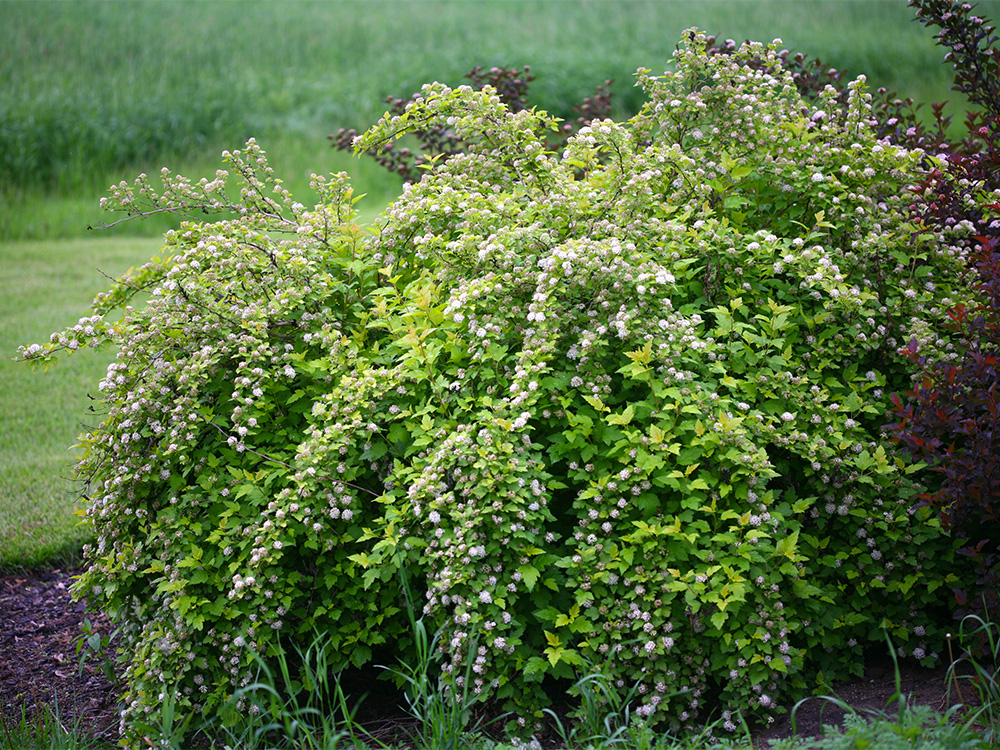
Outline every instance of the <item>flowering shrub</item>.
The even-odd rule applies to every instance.
[[[932,104],[932,120],[926,124],[917,118],[922,104],[916,104],[912,98],[900,98],[896,92],[881,87],[873,92],[871,104],[873,120],[870,124],[878,137],[886,137],[895,143],[934,152],[947,145],[947,130],[951,117],[944,114],[944,104]],[[850,79],[844,70],[830,67],[821,60],[790,50],[781,50],[778,55],[782,68],[790,74],[797,89],[806,101],[812,103],[819,102],[821,97],[827,102],[827,109],[833,101],[839,109],[847,105]],[[707,37],[708,54],[731,54],[739,47],[733,39],[719,40],[714,37]],[[753,66],[764,70],[768,63],[760,60],[751,62]],[[912,5],[926,0],[910,0]],[[832,95],[831,88],[837,92]]]
[[[909,384],[909,362],[896,350],[910,339],[926,340],[964,260],[966,225],[919,229],[909,221],[909,190],[924,156],[875,137],[863,78],[851,84],[845,108],[818,109],[802,100],[772,45],[748,44],[729,55],[708,55],[704,36],[686,33],[672,75],[637,75],[649,102],[631,122],[596,120],[552,154],[539,135],[558,126],[542,112],[508,110],[494,91],[430,85],[401,113],[382,120],[355,144],[363,152],[429,123],[445,123],[470,146],[405,189],[368,235],[354,224],[346,178],[315,179],[319,202],[308,210],[283,191],[255,142],[227,156],[242,183],[238,203],[226,199],[227,171],[195,184],[168,175],[161,195],[143,178],[114,188],[106,206],[130,212],[232,212],[235,218],[186,222],[166,237],[163,257],[121,280],[78,325],[24,351],[28,359],[47,360],[62,349],[109,342],[121,350],[101,386],[106,418],[89,436],[79,469],[92,488],[87,515],[98,536],[76,590],[125,624],[126,728],[135,739],[168,693],[188,712],[211,707],[251,680],[251,651],[274,655],[278,639],[308,639],[325,630],[341,665],[367,663],[379,649],[406,660],[410,644],[399,573],[424,597],[424,616],[441,628],[444,678],[461,684],[470,658],[474,693],[508,700],[531,723],[547,700],[540,682],[597,668],[625,692],[637,684],[641,716],[687,726],[716,704],[731,729],[737,713],[767,719],[793,694],[860,669],[862,647],[889,632],[904,652],[931,665],[940,641],[934,615],[955,575],[954,545],[933,513],[910,500],[924,489],[881,433],[891,392]],[[150,301],[128,305],[144,289]]]

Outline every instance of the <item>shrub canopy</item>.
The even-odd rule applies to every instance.
[[[940,639],[934,616],[953,578],[953,545],[930,512],[913,505],[918,475],[881,436],[890,392],[909,386],[908,362],[896,350],[912,339],[947,354],[948,342],[928,334],[963,263],[963,225],[934,231],[909,222],[907,190],[927,157],[874,137],[863,78],[851,85],[847,109],[818,110],[801,99],[772,46],[748,43],[731,56],[708,56],[704,39],[692,30],[681,41],[673,74],[637,74],[649,102],[630,122],[596,121],[573,137],[563,153],[546,153],[543,134],[559,126],[543,112],[506,110],[494,92],[429,85],[404,113],[383,120],[357,142],[360,151],[442,119],[471,146],[408,187],[368,233],[354,224],[347,178],[315,179],[319,202],[308,209],[285,193],[255,142],[226,156],[242,185],[238,202],[226,198],[227,171],[195,184],[168,175],[161,194],[144,178],[114,188],[106,206],[127,211],[234,211],[213,221],[187,221],[165,237],[164,257],[123,278],[79,324],[25,355],[46,360],[63,348],[110,342],[120,350],[101,385],[105,420],[87,436],[79,474],[89,482],[87,517],[98,535],[76,591],[124,624],[128,723],[138,728],[171,692],[186,711],[216,704],[252,680],[252,655],[324,631],[341,665],[369,663],[380,650],[405,660],[411,647],[400,573],[423,599],[423,616],[439,629],[445,679],[462,681],[470,659],[475,693],[507,699],[532,723],[546,700],[540,681],[599,669],[625,690],[638,683],[642,714],[671,724],[691,725],[714,704],[732,729],[737,714],[770,718],[787,697],[861,669],[861,648],[889,633],[902,652],[932,664]],[[143,289],[149,300],[126,306]]]

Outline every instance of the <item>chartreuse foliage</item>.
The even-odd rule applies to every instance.
[[[933,616],[954,577],[953,544],[930,511],[913,506],[914,473],[881,437],[889,393],[908,384],[907,362],[895,349],[928,327],[963,256],[955,247],[964,227],[919,234],[907,220],[907,185],[919,178],[922,155],[875,140],[862,79],[851,86],[847,109],[818,110],[803,103],[772,47],[751,43],[729,56],[706,56],[704,39],[690,32],[676,54],[676,74],[638,76],[649,102],[630,122],[595,121],[557,154],[544,151],[543,136],[557,125],[542,112],[509,112],[493,92],[429,85],[404,113],[381,121],[357,143],[361,150],[442,119],[471,146],[409,187],[369,234],[352,224],[351,191],[343,178],[317,179],[315,208],[295,203],[272,175],[257,144],[226,156],[242,182],[241,200],[228,205],[225,172],[196,184],[170,177],[161,196],[143,178],[114,190],[107,205],[133,213],[229,209],[236,218],[186,222],[165,237],[164,255],[96,299],[93,314],[25,355],[43,361],[65,348],[109,342],[121,350],[101,386],[107,418],[88,438],[80,472],[91,484],[87,516],[98,537],[76,591],[124,622],[129,737],[138,738],[167,694],[183,712],[212,707],[251,681],[252,652],[274,655],[278,638],[307,641],[316,630],[328,632],[332,667],[368,663],[378,651],[406,662],[413,648],[399,571],[424,598],[423,618],[440,633],[444,678],[475,694],[505,699],[530,724],[546,704],[543,677],[570,678],[597,669],[625,694],[635,686],[639,716],[688,727],[715,704],[731,729],[738,714],[768,718],[782,699],[860,668],[860,648],[890,636],[908,654],[933,663],[939,639]],[[142,306],[127,306],[138,288],[151,294]],[[124,317],[112,326],[103,317],[124,306]]]

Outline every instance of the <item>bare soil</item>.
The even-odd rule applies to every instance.
[[[118,736],[118,714],[115,692],[94,658],[87,660],[81,669],[76,646],[85,616],[105,635],[111,630],[105,617],[85,612],[84,604],[71,601],[69,590],[74,571],[52,570],[0,575],[0,715],[16,720],[24,710],[31,716],[42,706],[57,704],[64,726],[75,726],[85,734],[114,742]],[[835,695],[857,710],[882,710],[897,692],[896,675],[891,661],[869,663],[863,678],[834,686]],[[772,725],[754,730],[755,745],[767,747],[766,740],[798,735],[819,735],[823,724],[837,724],[843,716],[831,702],[817,698],[809,700],[796,711],[794,732],[790,711]],[[914,665],[900,664],[900,689],[912,702],[947,709],[946,669],[926,670]],[[376,734],[387,738],[406,729],[407,721],[401,712],[390,709],[381,715],[372,714],[370,699],[362,721]],[[370,692],[385,694],[381,683]]]

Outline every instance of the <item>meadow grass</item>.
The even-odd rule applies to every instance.
[[[333,152],[324,137],[342,127],[367,128],[383,111],[382,99],[388,94],[405,95],[432,79],[457,85],[474,65],[531,65],[536,76],[530,101],[561,116],[605,79],[613,79],[619,117],[635,110],[641,99],[631,76],[637,67],[664,70],[683,29],[693,26],[737,40],[782,38],[785,44],[870,81],[926,101],[950,99],[951,72],[929,30],[914,23],[904,0],[716,0],[704,3],[656,0],[509,0],[498,2],[464,0],[299,2],[258,1],[235,3],[168,2],[65,2],[0,0],[0,183],[0,239],[82,236],[94,217],[93,207],[108,183],[167,166],[187,174],[254,135],[272,155],[272,163],[286,175],[360,168],[345,155]],[[359,190],[391,198],[394,183],[361,169]],[[162,222],[118,230],[123,233],[159,234]],[[1000,0],[979,3],[987,18],[1000,16]]]
[[[6,200],[0,196],[0,243],[28,239],[83,239],[134,237],[158,238],[178,223],[176,219],[166,214],[121,223],[106,229],[102,226],[120,220],[123,215],[102,212],[98,205],[111,183],[123,180],[131,183],[142,170],[150,174],[154,187],[160,187],[159,170],[167,165],[173,174],[181,174],[194,180],[204,176],[213,176],[216,170],[227,166],[221,159],[221,147],[217,150],[205,150],[176,160],[123,169],[118,173],[104,175],[104,179],[89,190],[69,191],[14,187],[8,191]],[[350,154],[332,149],[323,136],[308,138],[279,134],[265,140],[265,148],[269,162],[295,197],[306,205],[314,199],[309,184],[312,173],[348,172],[356,189],[356,194],[364,194],[369,198],[358,206],[362,220],[370,221],[399,194],[402,182],[369,159],[359,159]],[[241,148],[243,143],[228,144],[232,148]]]

